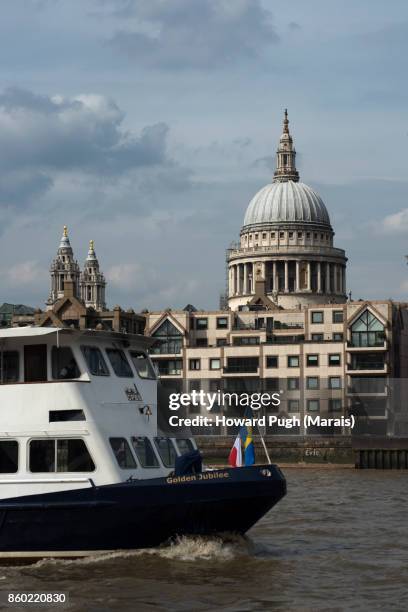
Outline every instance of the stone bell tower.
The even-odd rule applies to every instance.
[[[104,275],[100,272],[98,259],[97,259],[94,247],[94,241],[90,240],[88,255],[85,262],[83,271],[80,278],[80,283],[81,299],[84,303],[86,307],[91,307],[98,311],[106,310],[105,293],[106,281]]]
[[[49,297],[46,303],[47,310],[51,310],[54,303],[65,296],[67,293],[71,294],[75,297],[79,297],[79,287],[80,271],[78,263],[74,258],[73,251],[69,240],[67,227],[64,226],[63,232],[57,254],[51,265],[50,271],[51,279],[51,288]]]

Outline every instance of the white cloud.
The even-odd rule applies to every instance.
[[[387,233],[403,233],[408,231],[408,208],[406,208],[397,213],[389,215],[384,218],[382,222],[382,229]]]

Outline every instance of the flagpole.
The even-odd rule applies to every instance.
[[[258,430],[261,440],[266,457],[269,464],[271,464],[271,460],[267,449],[266,444],[263,437],[259,426],[258,421],[257,422],[257,426]]]
[[[271,464],[271,460],[265,443],[264,439],[260,431],[259,425],[258,428],[259,434],[261,439],[265,454],[267,458],[268,463]]]

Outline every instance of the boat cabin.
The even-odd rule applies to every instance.
[[[147,352],[154,340],[144,336],[96,330],[81,330],[47,327],[23,327],[0,330],[0,499],[4,498],[121,482],[134,479],[154,478],[168,475],[174,467],[176,457],[197,447],[191,437],[168,437],[159,434],[157,426],[157,375]]]

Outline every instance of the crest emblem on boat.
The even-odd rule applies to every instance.
[[[135,384],[134,383],[133,387],[129,387],[125,388],[125,393],[127,397],[128,401],[142,401],[142,397],[139,392]]]

